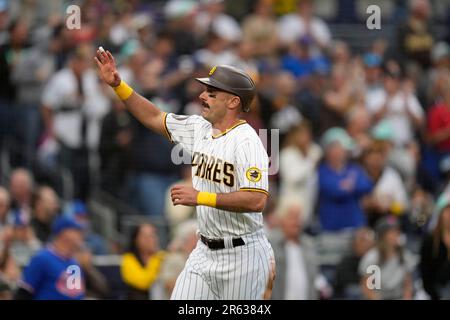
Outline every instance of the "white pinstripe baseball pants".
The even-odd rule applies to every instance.
[[[196,247],[190,255],[183,270],[176,281],[175,287],[172,293],[171,300],[259,300],[263,298],[269,279],[273,250],[262,230],[242,237],[246,244],[240,247],[211,250],[199,240]]]

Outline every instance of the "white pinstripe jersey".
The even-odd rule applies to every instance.
[[[196,190],[217,193],[228,193],[240,190],[268,193],[268,158],[267,153],[260,139],[252,127],[242,120],[237,124],[220,134],[213,136],[212,125],[201,116],[190,116],[167,114],[164,121],[168,136],[175,143],[180,143],[185,151],[190,152],[192,163],[192,176],[193,186]],[[200,232],[205,236],[211,238],[237,237],[255,232],[263,228],[263,218],[261,212],[255,212],[239,213],[222,210],[206,206],[196,206]]]

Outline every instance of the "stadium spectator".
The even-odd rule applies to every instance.
[[[105,255],[109,253],[108,245],[105,239],[98,234],[93,231],[89,213],[85,203],[79,200],[74,200],[67,206],[66,213],[67,214],[71,215],[74,220],[78,223],[83,226],[84,232],[84,241],[88,250],[95,255]]]
[[[400,299],[409,300],[413,298],[413,273],[416,263],[415,259],[409,251],[405,249],[400,236],[400,227],[396,218],[389,216],[378,221],[375,228],[376,234],[376,246],[365,254],[360,263],[358,270],[361,277],[360,285],[365,298],[371,300],[396,300]],[[379,272],[374,272],[372,266],[378,266]],[[375,287],[369,287],[369,283]],[[375,278],[380,276],[381,274],[381,278]],[[372,276],[370,280],[368,276]]]
[[[49,239],[51,234],[52,224],[54,219],[57,215],[59,210],[59,201],[58,197],[53,189],[47,186],[40,186],[36,191],[33,198],[32,205],[32,213],[31,222],[30,222],[34,232],[39,240],[43,243],[46,243]]]
[[[0,150],[8,138],[8,150],[17,154],[11,139],[15,134],[18,128],[12,124],[19,111],[16,106],[16,86],[12,78],[12,74],[15,68],[24,55],[28,45],[28,38],[29,26],[24,20],[18,19],[13,19],[9,22],[8,29],[8,40],[0,46]]]
[[[200,5],[199,12],[196,17],[196,23],[197,31],[200,35],[205,34],[210,30],[211,30],[228,43],[238,42],[242,37],[242,32],[240,26],[234,18],[225,12],[225,0],[201,0]]]
[[[332,232],[344,230],[348,228],[354,229],[366,225],[366,217],[359,203],[362,197],[370,192],[373,187],[373,183],[361,167],[348,159],[349,155],[348,153],[352,148],[354,144],[344,129],[338,128],[331,128],[326,132],[322,138],[322,143],[325,155],[324,162],[320,165],[319,172],[319,216],[323,230]]]
[[[90,68],[92,56],[90,45],[84,45],[78,47],[72,54],[68,65],[53,75],[45,87],[42,94],[42,112],[46,134],[46,139],[57,139],[60,149],[59,153],[60,164],[71,172],[74,183],[74,198],[86,199],[89,192],[90,184],[89,151],[97,150],[100,133],[100,119],[107,113],[109,104],[107,98],[103,95],[101,87],[97,80],[97,74]]]
[[[405,63],[412,62],[419,64],[422,68],[426,68],[430,66],[430,55],[435,39],[435,37],[430,24],[431,8],[429,0],[409,0],[409,14],[405,23],[398,28],[398,40],[400,52],[400,59],[406,59]]]
[[[279,18],[278,25],[278,34],[279,38],[284,45],[287,45],[302,38],[309,39],[313,44],[311,48],[311,55],[314,56],[318,55],[325,51],[330,44],[331,38],[331,33],[326,23],[320,18],[315,16],[313,10],[313,1],[309,0],[301,0],[303,1],[298,1],[297,12],[285,15]]]
[[[442,100],[432,107],[429,112],[427,117],[428,127],[429,141],[435,149],[436,151],[440,153],[439,159],[442,159],[443,156],[450,154],[450,77],[445,83],[443,87],[442,94]]]
[[[85,283],[85,299],[110,299],[110,289],[108,281],[105,277],[100,271],[93,263],[93,256],[91,251],[88,248],[84,247],[75,254],[75,259],[79,264],[84,277]]]
[[[349,250],[351,246],[351,240],[353,231],[367,224],[366,216],[361,205],[361,199],[373,189],[373,183],[361,167],[349,159],[349,152],[352,150],[354,143],[343,128],[331,128],[325,132],[322,138],[322,144],[324,151],[324,160],[318,169],[319,183],[318,206],[318,215],[322,231],[318,239],[319,250],[328,260],[331,265],[337,264]]]
[[[0,186],[0,237],[2,233],[2,232],[7,226],[11,225],[12,219],[12,215],[10,211],[10,196],[8,191],[4,187]]]
[[[354,235],[352,243],[352,252],[343,258],[336,267],[334,278],[334,293],[333,297],[339,299],[348,299],[352,300],[356,299],[358,300],[363,298],[360,283],[360,278],[358,269],[361,259],[373,246],[375,242],[373,230],[364,227],[357,230]]]
[[[160,269],[165,253],[159,249],[159,242],[155,227],[150,224],[141,224],[133,230],[130,240],[130,246],[127,252],[122,256],[121,269],[121,275],[123,280],[127,286],[127,299],[134,300],[147,300],[150,296],[150,291],[153,285],[158,278],[160,273]]]
[[[9,239],[2,239],[2,244],[3,244],[0,248],[0,300],[6,299],[8,300],[12,299],[13,295],[21,276],[21,271],[10,252],[9,244],[12,237]]]
[[[363,151],[370,146],[372,140],[370,136],[371,119],[368,113],[364,107],[357,107],[350,112],[346,118],[346,130],[355,143],[355,147],[352,151],[352,156],[356,157],[360,156]]]
[[[371,112],[376,120],[384,119],[390,122],[392,126],[394,135],[393,140],[396,147],[404,147],[413,141],[416,130],[420,132],[424,123],[424,112],[414,92],[414,88],[412,82],[406,79],[402,79],[401,71],[397,63],[387,64],[384,79],[384,92],[380,98],[379,103]]]
[[[301,39],[290,44],[289,48],[288,53],[281,58],[281,63],[282,69],[286,70],[293,74],[298,80],[303,80],[312,74],[316,68],[316,64],[317,65],[321,63],[326,63],[321,56],[311,56],[310,51],[311,42],[309,38],[301,38]]]
[[[406,189],[400,176],[396,170],[388,166],[385,150],[381,144],[377,143],[373,143],[369,148],[365,150],[362,156],[362,162],[365,170],[374,183],[374,188],[370,194],[363,201],[366,214],[368,215],[369,225],[373,227],[378,219],[383,216],[391,214],[400,215],[404,213],[409,207],[409,202]]]
[[[303,233],[303,217],[301,204],[297,199],[287,198],[281,198],[277,212],[280,228],[269,234],[269,238],[274,250],[277,272],[272,293],[272,299],[277,300],[312,300],[318,298],[318,293],[315,286],[315,281],[319,274],[319,267],[314,242],[307,235]]]
[[[312,220],[316,201],[318,185],[317,180],[317,167],[322,155],[322,150],[312,139],[311,125],[304,119],[300,124],[292,129],[287,136],[285,146],[280,153],[280,194],[284,197],[289,197],[297,199],[302,206],[302,217],[304,225],[307,227]]]
[[[132,130],[132,121],[129,115],[126,111],[122,102],[116,99],[112,100],[112,107],[103,120],[99,147],[101,178],[101,186],[103,190],[118,198],[123,197],[124,188],[123,187],[126,177],[126,173],[129,168],[129,161],[128,157],[133,137]]]
[[[85,292],[85,281],[79,265],[75,259],[75,255],[83,245],[83,238],[82,233],[83,227],[70,218],[64,217],[58,217],[52,226],[53,238],[51,244],[46,248],[38,252],[31,260],[28,266],[24,269],[23,278],[15,295],[15,299],[22,300],[79,300],[84,298]]]
[[[280,71],[273,77],[273,85],[275,89],[271,97],[271,104],[273,108],[269,123],[271,128],[275,128],[279,129],[280,135],[280,141],[282,142],[284,138],[291,128],[300,123],[303,118],[299,110],[298,103],[295,98],[297,93],[296,80],[293,75],[285,71]]]
[[[201,46],[200,44],[204,35],[198,34],[196,21],[198,5],[197,1],[189,0],[171,0],[166,3],[164,11],[167,21],[167,23],[163,26],[173,34],[175,46],[175,51],[178,56],[191,54]]]
[[[231,49],[227,48],[226,41],[217,34],[213,32],[209,32],[206,37],[206,43],[204,47],[197,50],[194,54],[195,60],[199,62],[206,69],[210,69],[213,65],[230,64],[235,60],[235,56]]]
[[[300,104],[300,110],[302,115],[311,122],[313,134],[315,139],[319,138],[322,131],[322,120],[321,116],[323,113],[322,109],[324,108],[323,94],[327,90],[329,66],[321,65],[316,65],[313,73],[304,82],[303,86],[299,89],[298,96],[298,100]]]
[[[41,247],[41,243],[36,237],[32,228],[30,224],[30,218],[27,213],[19,210],[14,212],[14,216],[13,237],[10,244],[10,251],[11,255],[19,266],[22,267],[28,265],[30,259]]]
[[[132,133],[133,137],[130,148],[130,168],[127,175],[127,199],[134,208],[138,210],[141,214],[148,216],[160,217],[164,216],[165,196],[167,190],[170,185],[177,181],[179,168],[175,165],[171,158],[172,144],[165,138],[149,130],[132,118]],[[148,152],[148,150],[158,150],[158,152]]]
[[[382,62],[382,58],[377,54],[371,52],[367,52],[369,53],[364,54],[362,59],[364,70],[364,79],[366,84],[367,94],[366,104],[371,101],[370,96],[371,93],[382,88],[382,70],[381,66]]]
[[[422,88],[425,92],[426,97],[426,101],[425,106],[428,107],[440,102],[438,101],[442,98],[446,91],[445,87],[449,80],[450,76],[449,67],[450,69],[450,46],[445,42],[439,42],[434,45],[432,52],[432,57],[433,67],[428,69],[428,72],[424,78],[422,84]]]
[[[323,101],[323,107],[321,110],[320,118],[321,132],[325,132],[327,129],[338,126],[343,128],[345,125],[345,120],[349,113],[361,102],[362,98],[361,92],[355,90],[356,86],[351,81],[349,71],[340,66],[333,66],[328,84],[322,97]]]
[[[277,26],[273,10],[273,0],[257,0],[254,5],[253,13],[246,16],[242,23],[243,41],[248,42],[251,46],[256,57],[266,57],[274,54],[278,46],[278,41]]]
[[[334,40],[330,49],[330,56],[331,62],[333,66],[340,67],[344,68],[348,70],[352,70],[355,66],[354,59],[352,62],[352,56],[351,49],[345,41],[339,40]]]
[[[420,253],[420,263],[419,267],[423,283],[423,287],[432,300],[442,299],[446,300],[450,298],[450,199],[448,193],[444,193],[439,198],[436,204],[436,210],[433,216],[432,222],[430,226],[431,232],[424,237]]]
[[[12,209],[19,209],[23,210],[29,214],[31,210],[32,195],[34,190],[34,180],[31,172],[25,169],[21,168],[17,168],[11,173],[9,187],[10,192],[12,201],[11,206]]]
[[[56,60],[54,56],[59,49],[57,32],[53,32],[50,36],[46,35],[40,36],[34,36],[33,44],[15,65],[11,77],[13,82],[16,87],[16,100],[17,116],[14,120],[23,124],[17,128],[16,148],[22,148],[19,153],[22,155],[19,163],[24,166],[30,169],[36,164],[35,152],[38,144],[38,139],[41,133],[41,122],[40,109],[41,95],[44,85],[56,70]]]

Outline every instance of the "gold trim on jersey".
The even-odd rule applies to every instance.
[[[170,133],[168,129],[166,120],[167,120],[168,113],[165,113],[163,119],[164,126],[165,132],[170,142],[174,142],[173,141],[171,137]]]
[[[239,122],[231,127],[220,133],[212,136],[213,139],[216,139],[227,134],[229,132],[235,128],[243,124],[248,123],[244,120],[240,120]]]
[[[269,192],[263,189],[255,188],[249,188],[245,187],[247,188],[242,188],[238,189],[241,191],[258,192],[266,194],[268,196],[270,195]]]

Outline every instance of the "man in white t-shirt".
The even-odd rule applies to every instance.
[[[316,56],[325,50],[329,46],[332,37],[329,29],[325,22],[321,19],[313,16],[313,4],[311,0],[301,0],[298,5],[298,9],[296,13],[288,14],[280,18],[278,24],[278,32],[279,38],[284,45],[288,45],[304,37],[308,37],[312,40],[313,44],[311,55]]]
[[[74,179],[75,196],[83,198],[87,195],[88,183],[88,150],[96,150],[100,136],[100,121],[107,112],[109,107],[109,102],[106,96],[102,94],[102,89],[95,71],[90,68],[90,48],[86,46],[81,46],[72,53],[67,67],[54,74],[44,88],[42,95],[42,110],[44,123],[48,139],[54,139],[58,142],[60,149],[61,164],[70,170]]]
[[[421,128],[424,123],[424,112],[417,98],[413,92],[412,84],[407,80],[401,81],[401,76],[399,71],[395,70],[386,70],[384,78],[384,90],[379,90],[371,95],[371,99],[367,101],[367,109],[376,120],[387,120],[393,129],[393,142],[398,147],[406,146],[414,140],[414,131]]]

